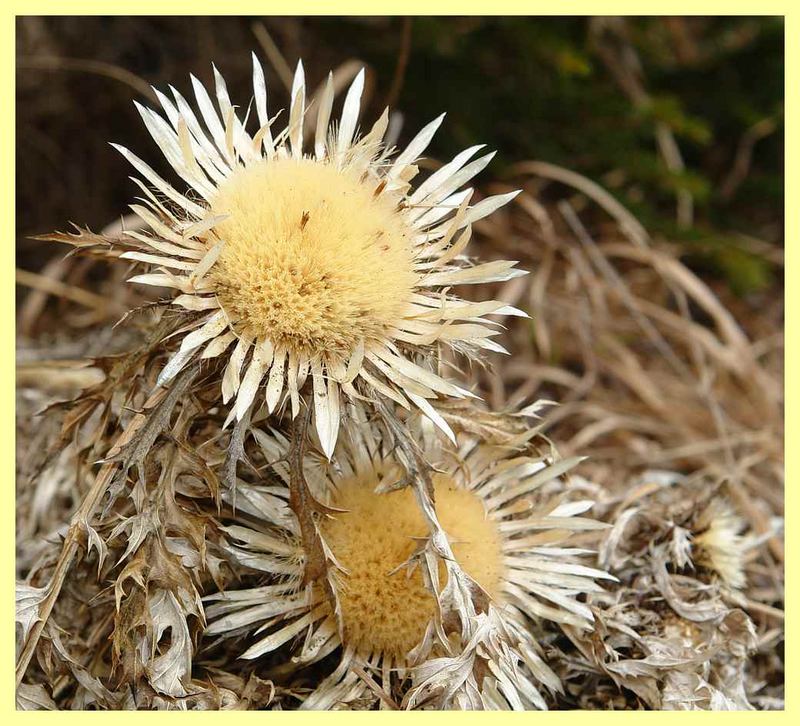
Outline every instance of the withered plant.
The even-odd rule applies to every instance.
[[[441,117],[424,128],[402,152],[392,146],[388,111],[363,135],[358,128],[364,71],[354,76],[337,122],[330,121],[338,87],[333,78],[308,95],[302,64],[294,74],[288,118],[280,132],[269,109],[263,69],[253,56],[253,104],[236,108],[216,68],[214,97],[193,77],[194,106],[175,89],[157,94],[164,115],[140,106],[144,122],[180,181],[169,183],[129,149],[117,147],[139,173],[142,196],[122,229],[49,234],[43,238],[73,246],[72,259],[145,267],[128,280],[157,294],[122,293],[120,278],[108,277],[107,295],[139,295],[109,335],[123,352],[97,353],[90,334],[69,341],[80,364],[36,362],[21,368],[17,702],[20,708],[181,709],[307,709],[750,708],[755,697],[770,707],[776,684],[748,682],[748,667],[775,673],[768,648],[780,638],[779,516],[755,501],[747,477],[774,476],[778,451],[741,457],[755,437],[746,420],[724,411],[715,388],[721,376],[759,381],[765,420],[778,427],[780,386],[727,309],[595,184],[550,166],[520,168],[574,186],[610,211],[623,237],[599,248],[569,201],[559,202],[560,226],[525,177],[522,194],[508,188],[481,199],[465,185],[492,160],[473,146],[413,184]],[[528,239],[533,280],[505,260],[478,263],[466,254],[473,226],[496,252]],[[700,470],[686,466],[697,431],[710,417],[719,430],[724,458]],[[493,379],[483,356],[506,351],[494,339],[506,321],[521,348],[538,347],[524,365],[512,355]],[[582,464],[581,450],[604,438],[626,456]],[[647,341],[657,362],[648,378],[630,343],[634,334]],[[723,340],[691,318],[689,297],[706,306]],[[479,282],[495,299],[458,298],[452,288]],[[580,369],[536,364],[557,346]],[[656,278],[670,299],[663,307],[643,293]],[[635,401],[600,380],[616,373]],[[555,408],[540,395],[558,388],[566,405]],[[565,439],[566,458],[552,444],[553,430]],[[525,311],[535,312],[533,336]],[[485,390],[494,411],[478,400]]]

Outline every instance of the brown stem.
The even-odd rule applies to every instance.
[[[305,555],[303,585],[323,579],[327,584],[328,563],[314,516],[315,513],[325,513],[329,510],[314,498],[308,487],[304,474],[303,463],[308,428],[311,416],[311,408],[307,406],[305,411],[293,423],[289,456],[290,472],[290,493],[289,504],[299,523],[303,548]]]

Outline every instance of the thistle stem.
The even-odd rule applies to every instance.
[[[313,496],[308,487],[303,470],[303,461],[306,445],[308,428],[311,416],[311,408],[307,406],[305,411],[296,419],[292,426],[289,460],[290,466],[290,492],[289,505],[298,520],[305,557],[303,584],[316,581],[321,578],[327,581],[328,564],[314,517],[314,512],[321,512],[325,509]]]

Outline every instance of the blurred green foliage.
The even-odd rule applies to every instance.
[[[603,55],[603,37],[598,38],[596,18],[467,18],[415,17],[411,22],[409,57],[398,102],[413,129],[447,109],[447,133],[438,138],[437,155],[453,154],[468,144],[486,142],[499,151],[493,170],[500,175],[513,162],[536,158],[568,167],[602,182],[654,232],[684,245],[689,261],[725,279],[741,294],[761,289],[770,283],[772,269],[766,259],[744,250],[738,232],[780,245],[783,238],[783,152],[784,20],[772,17],[630,18],[616,22],[612,47],[637,78],[646,97],[635,102]],[[402,19],[393,19],[385,26],[355,25],[352,19],[333,19],[314,29],[330,43],[345,41],[351,52],[371,62],[384,84],[393,74],[401,43]],[[760,122],[770,124],[770,132],[755,141],[746,174],[733,189],[727,188],[739,147],[746,142],[749,129]],[[655,141],[657,123],[670,129],[686,165],[682,172],[669,171]],[[679,229],[675,222],[675,194],[686,189],[694,200],[693,225]]]

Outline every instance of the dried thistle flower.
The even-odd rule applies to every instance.
[[[738,589],[745,586],[744,557],[747,546],[747,539],[741,535],[745,525],[741,518],[734,514],[730,507],[720,499],[712,501],[701,515],[698,522],[698,529],[705,529],[694,537],[693,546],[697,551],[695,559],[715,572],[730,587]]]
[[[160,374],[159,383],[170,381],[191,359],[228,358],[220,384],[223,402],[235,401],[231,416],[244,419],[266,378],[265,403],[270,413],[290,401],[293,418],[298,413],[305,382],[310,376],[317,433],[326,456],[333,455],[343,402],[382,396],[408,408],[413,404],[451,435],[449,428],[428,402],[440,395],[462,397],[473,395],[438,375],[433,366],[440,343],[468,355],[483,350],[503,350],[492,338],[498,332],[483,316],[523,313],[498,301],[470,303],[449,292],[452,285],[506,280],[524,273],[505,260],[474,265],[463,256],[472,224],[512,199],[515,193],[491,197],[470,206],[472,190],[460,188],[489,163],[492,153],[470,161],[482,146],[471,146],[412,190],[418,160],[441,123],[443,115],[430,122],[397,157],[382,142],[388,123],[388,109],[363,137],[357,128],[365,72],[359,73],[348,90],[338,125],[330,122],[334,93],[331,75],[318,103],[313,151],[305,152],[306,83],[302,63],[296,67],[287,126],[277,133],[267,111],[267,90],[261,65],[253,55],[253,86],[258,129],[252,137],[231,103],[223,77],[214,68],[217,108],[198,79],[191,77],[199,113],[172,87],[173,100],[157,91],[165,116],[137,105],[148,130],[189,190],[183,194],[127,148],[116,146],[147,182],[136,180],[147,197],[131,208],[150,228],[150,234],[127,232],[136,248],[121,255],[157,268],[131,281],[176,289],[172,304],[188,313],[179,348]]]
[[[270,486],[270,507],[260,510],[246,506],[241,523],[227,528],[231,551],[240,563],[271,576],[265,586],[210,595],[208,635],[230,637],[258,627],[257,638],[241,656],[255,659],[301,637],[292,648],[294,669],[318,661],[342,647],[340,666],[306,698],[303,708],[328,708],[369,696],[406,707],[546,708],[539,686],[558,691],[560,683],[543,659],[529,620],[568,624],[579,630],[592,628],[593,613],[577,596],[603,590],[595,581],[613,577],[580,562],[591,551],[572,542],[575,534],[603,528],[603,524],[580,516],[592,502],[563,502],[558,479],[576,460],[552,461],[525,451],[534,430],[517,437],[508,445],[492,445],[462,434],[457,452],[444,450],[432,436],[421,436],[424,455],[434,463],[435,512],[451,546],[456,563],[446,563],[428,546],[429,532],[413,487],[402,487],[404,474],[388,440],[363,421],[350,421],[337,447],[333,467],[317,456],[308,455],[303,469],[310,488],[326,509],[318,528],[331,567],[327,587],[319,582],[303,587],[306,557],[296,520],[284,501],[289,497],[288,441],[278,432],[253,431],[267,460],[272,461],[283,486]],[[444,605],[445,592],[452,587],[452,564],[468,575],[477,609],[449,615]],[[366,672],[379,673],[379,682]]]
[[[621,582],[611,591],[589,594],[586,601],[597,611],[600,626],[588,636],[565,626],[565,631],[586,661],[573,671],[576,676],[585,673],[586,663],[652,709],[749,709],[752,695],[745,690],[745,670],[757,644],[754,624],[747,612],[751,602],[738,588],[747,585],[744,574],[746,539],[739,534],[742,524],[716,486],[707,480],[691,480],[677,472],[648,471],[626,492],[604,501],[614,525],[605,533],[599,548],[599,565],[611,569]],[[556,668],[564,680],[569,681],[574,662],[563,668]],[[721,556],[721,546],[727,547],[727,556]]]

